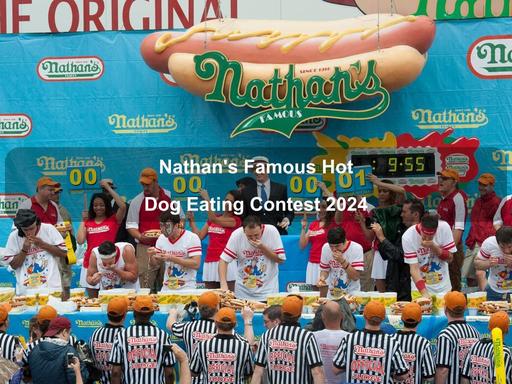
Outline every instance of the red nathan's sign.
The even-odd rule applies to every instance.
[[[189,28],[200,22],[225,17],[238,18],[238,0],[0,0],[0,34],[21,33],[46,33],[133,30],[176,29]]]

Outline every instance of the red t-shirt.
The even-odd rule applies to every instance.
[[[466,245],[473,250],[475,244],[481,245],[485,239],[494,235],[496,231],[493,226],[493,218],[497,210],[501,200],[496,194],[495,192],[491,192],[480,197],[476,200],[471,212],[471,226],[469,234],[466,240]]]
[[[512,199],[510,199],[507,195],[507,199],[506,201],[503,205],[500,211],[503,226],[511,226],[512,224]]]
[[[85,221],[86,233],[87,249],[84,255],[84,260],[83,264],[84,268],[88,268],[89,264],[90,254],[93,248],[100,246],[104,241],[108,241],[115,242],[116,236],[119,226],[117,222],[116,215],[114,214],[97,224],[94,219]]]
[[[363,247],[363,251],[365,252],[369,251],[372,247],[372,243],[366,239],[365,235],[360,225],[355,218],[355,212],[349,211],[342,211],[342,221],[341,226],[345,231],[347,240],[350,240],[359,244]],[[361,211],[361,212],[365,218],[370,216],[370,213],[366,211]]]
[[[48,205],[46,211],[44,209],[36,200],[35,195],[30,198],[32,204],[31,209],[35,212],[36,216],[42,221],[40,222],[53,225],[56,225],[58,221],[58,212],[56,206],[49,200]]]
[[[139,212],[139,230],[141,234],[149,230],[159,230],[160,226],[159,217],[162,212],[158,209],[150,211],[145,210],[146,205],[145,202],[146,197],[144,197]],[[157,206],[160,201],[166,201],[170,203],[171,201],[170,196],[166,195],[164,190],[161,187],[159,191],[159,196],[157,200]],[[158,238],[153,238],[150,245],[155,245]]]
[[[311,244],[310,252],[309,257],[309,262],[319,264],[321,257],[321,251],[323,246],[327,241],[327,234],[329,230],[338,226],[333,220],[327,228],[325,228],[320,226],[320,220],[316,220],[311,223],[310,224],[308,232],[309,232],[309,238],[308,240]]]
[[[237,224],[233,227],[224,227],[207,220],[208,227],[208,231],[209,243],[207,249],[206,255],[205,262],[217,262],[220,260],[220,256],[224,250],[227,243],[231,235],[235,230],[241,226],[241,219],[237,216],[233,216]]]

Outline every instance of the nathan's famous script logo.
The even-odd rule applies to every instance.
[[[411,118],[417,122],[417,127],[421,129],[445,129],[449,127],[457,129],[458,128],[478,128],[487,124],[489,121],[484,109],[475,108],[473,109],[452,109],[435,112],[429,109],[416,109],[411,112]]]
[[[176,129],[178,126],[174,115],[165,113],[163,114],[154,114],[130,116],[122,114],[113,114],[108,117],[108,124],[114,128],[113,132],[117,134],[152,134],[167,133]]]
[[[0,218],[11,218],[15,216],[20,204],[30,196],[20,193],[17,194],[0,194]]]
[[[96,80],[100,78],[104,71],[104,63],[99,57],[91,56],[86,57],[52,57],[44,58],[38,63],[37,72],[41,79],[47,81],[75,81]]]
[[[202,80],[206,81],[216,78],[213,90],[204,96],[206,101],[227,102],[223,92],[228,75],[232,77],[229,90],[229,102],[237,107],[265,108],[265,110],[252,115],[237,126],[231,133],[231,137],[253,130],[277,132],[289,138],[297,127],[306,120],[321,117],[325,118],[357,120],[374,118],[385,112],[390,102],[389,92],[383,88],[380,79],[375,72],[376,60],[368,61],[368,68],[363,80],[358,80],[362,73],[362,67],[360,62],[353,63],[348,71],[336,68],[332,76],[326,80],[319,75],[310,77],[307,82],[295,77],[295,66],[290,63],[287,75],[281,76],[279,69],[275,69],[271,80],[253,79],[247,85],[244,92],[240,86],[244,74],[241,62],[228,60],[224,54],[214,51],[194,56],[195,74]],[[362,96],[380,96],[380,102],[369,109],[361,110],[348,110],[319,107],[354,100]],[[279,97],[280,87],[285,87],[285,97]]]
[[[58,158],[51,156],[41,156],[36,159],[37,168],[39,167],[42,174],[46,176],[55,176],[66,175],[68,168],[83,167],[98,167],[104,172],[106,168],[103,158],[96,156],[87,157],[79,156],[70,156],[63,158]]]
[[[500,150],[493,151],[492,154],[492,158],[493,162],[495,162],[498,169],[505,171],[512,171],[512,152],[511,150],[507,150],[499,149]]]
[[[0,138],[21,137],[28,136],[32,129],[32,120],[28,115],[24,114],[0,114]]]
[[[402,0],[381,1],[371,0],[323,0],[325,1],[342,5],[357,6],[364,14],[385,13],[398,13],[404,15],[412,14],[417,16],[422,15],[426,15],[433,19],[444,20],[503,17],[507,17],[511,16],[510,0]]]
[[[467,58],[468,66],[475,76],[485,79],[512,78],[512,35],[503,35],[501,36],[484,36],[474,42],[470,47],[467,54]]]

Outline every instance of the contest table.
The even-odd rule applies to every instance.
[[[95,329],[103,325],[107,320],[107,314],[98,310],[97,312],[75,312],[63,315],[71,321],[72,327],[72,333],[79,339],[88,340]],[[437,336],[441,330],[445,328],[447,324],[447,320],[445,316],[427,315],[423,319],[418,328],[418,333],[429,339],[434,348]],[[30,318],[34,316],[37,312],[31,311],[17,313],[11,313],[9,316],[9,324],[8,333],[15,335],[23,335],[28,341],[28,328]],[[484,316],[466,316],[467,321],[477,329],[482,337],[485,335],[489,336],[488,325],[488,317]],[[254,334],[258,337],[265,331],[262,313],[255,313],[253,321]],[[153,316],[152,321],[162,329],[164,330],[168,314],[158,311]],[[396,329],[400,329],[402,327],[399,316],[388,316],[384,323],[388,330],[391,326]],[[303,326],[309,323],[313,319],[313,314],[304,314],[300,321]],[[240,314],[237,314],[238,323],[236,328],[238,333],[243,334],[243,321]],[[362,329],[364,325],[364,318],[360,315],[356,315],[356,323],[358,329]],[[125,324],[127,326],[133,323],[133,313],[129,311]],[[512,346],[512,337],[509,333],[505,339],[505,345]]]

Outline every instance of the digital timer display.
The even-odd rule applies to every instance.
[[[372,167],[372,173],[380,178],[420,177],[435,177],[436,173],[435,160],[435,154],[431,152],[429,153],[417,153],[385,154],[352,154],[351,159],[354,166],[361,166],[368,165]]]

